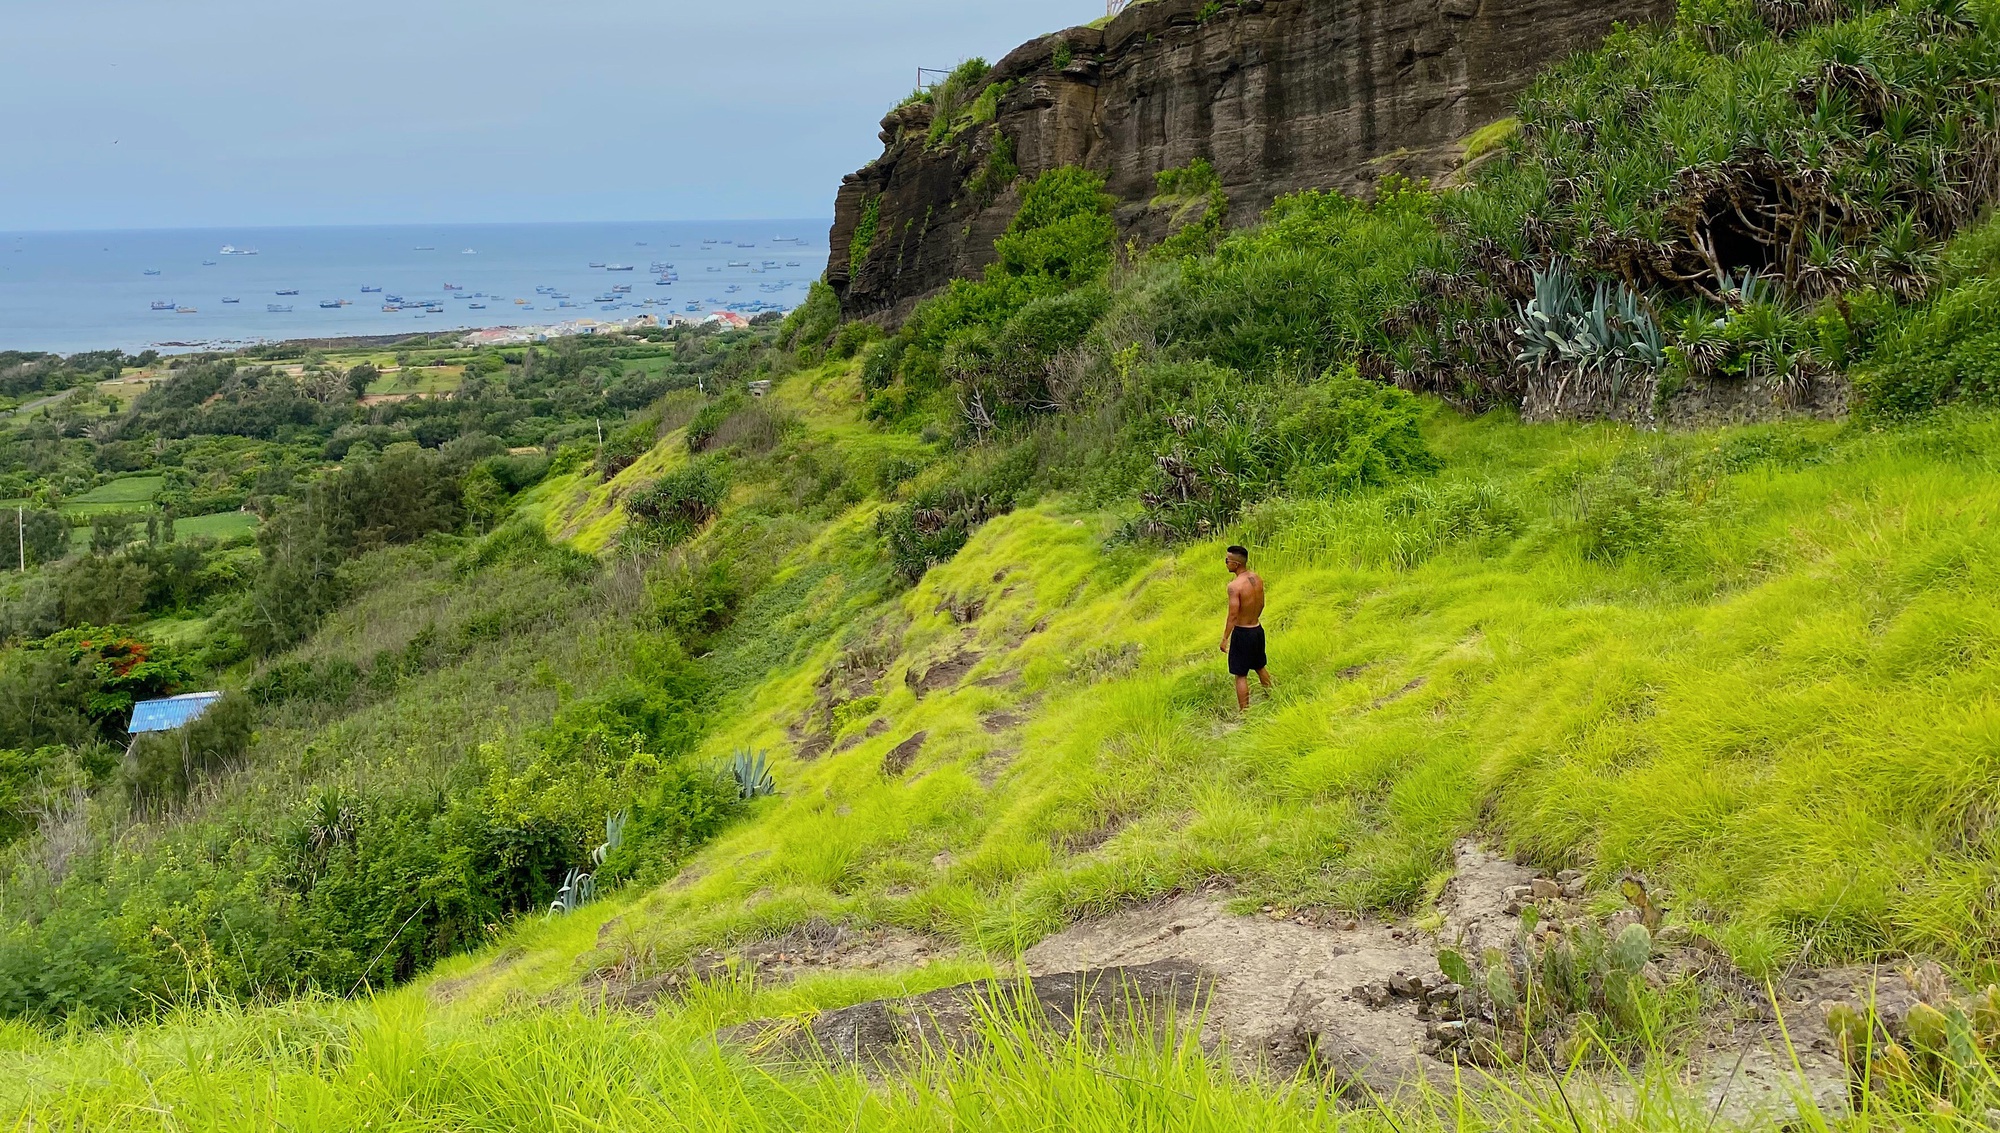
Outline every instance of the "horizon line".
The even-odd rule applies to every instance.
[[[483,221],[426,222],[422,221],[267,224],[228,226],[207,224],[134,227],[0,229],[0,236],[67,234],[98,234],[152,232],[246,232],[321,229],[399,228],[420,229],[485,227],[674,224],[761,224],[790,222],[831,224],[833,217],[819,216],[725,217],[680,219]]]

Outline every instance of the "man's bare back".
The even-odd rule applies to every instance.
[[[1247,710],[1249,700],[1248,675],[1254,671],[1265,690],[1271,689],[1272,681],[1267,669],[1266,640],[1261,620],[1265,605],[1265,587],[1262,578],[1248,569],[1248,551],[1239,545],[1227,549],[1225,564],[1233,577],[1227,588],[1228,612],[1220,648],[1229,660],[1229,669],[1235,680],[1239,710]]]
[[[1247,569],[1228,584],[1228,593],[1233,611],[1232,624],[1237,627],[1259,627],[1265,603],[1265,589],[1263,581],[1259,575]]]

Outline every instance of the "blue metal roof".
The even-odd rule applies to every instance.
[[[133,735],[152,732],[169,731],[182,727],[200,716],[222,696],[222,692],[201,692],[135,703],[128,732]]]

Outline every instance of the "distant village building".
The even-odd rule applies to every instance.
[[[554,339],[659,327],[663,324],[657,315],[645,314],[621,321],[605,322],[593,319],[577,319],[548,326],[530,327],[497,327],[468,332],[461,340],[461,345],[470,347],[538,344]]]

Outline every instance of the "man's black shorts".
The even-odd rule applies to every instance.
[[[1238,627],[1233,630],[1230,639],[1228,658],[1230,674],[1236,677],[1244,677],[1267,668],[1266,641],[1264,629],[1260,626],[1252,627]]]

